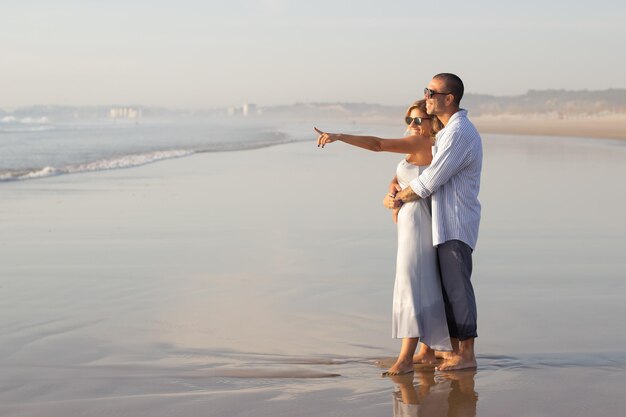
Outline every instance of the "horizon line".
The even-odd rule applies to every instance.
[[[210,107],[195,107],[175,106],[159,104],[149,105],[137,103],[128,103],[122,104],[118,103],[108,104],[104,103],[96,104],[29,104],[17,106],[1,106],[0,110],[7,112],[28,108],[38,107],[59,108],[80,108],[121,107],[132,107],[148,109],[164,109],[169,110],[192,111],[224,110],[239,107],[245,105],[250,105],[261,106],[265,108],[288,106],[307,104],[325,105],[330,104],[359,104],[374,105],[386,107],[404,106],[399,104],[383,104],[378,102],[339,100],[335,101],[296,101],[289,103],[265,105],[250,101],[240,103],[236,105],[225,105]],[[561,93],[599,93],[613,91],[617,91],[626,92],[626,88],[607,88],[598,90],[582,89],[578,90],[558,89],[528,89],[525,94],[507,95],[501,95],[487,94],[472,92],[465,93],[464,97],[473,96],[500,98],[513,98],[522,97],[534,93],[560,92]]]

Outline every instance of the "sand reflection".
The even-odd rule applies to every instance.
[[[443,373],[423,372],[417,372],[413,375],[394,377],[390,378],[397,385],[393,397],[393,417],[413,417],[418,416],[439,417],[475,417],[478,395],[474,388],[475,370],[468,371]]]

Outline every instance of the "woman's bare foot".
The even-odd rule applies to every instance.
[[[408,374],[414,372],[413,364],[411,360],[401,359],[397,359],[399,360],[386,371],[382,373],[382,376],[395,376]]]
[[[435,354],[436,358],[440,359],[444,359],[444,360],[448,358],[452,355],[453,355],[453,352],[449,351],[435,351]]]
[[[426,345],[420,342],[420,349],[417,354],[413,356],[413,364],[424,364],[435,365],[437,362],[435,351],[430,348]]]

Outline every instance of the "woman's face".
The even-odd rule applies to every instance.
[[[414,119],[408,127],[410,135],[417,135],[426,137],[430,137],[431,133],[432,125],[428,115],[424,112],[417,108],[413,108],[409,113],[409,117],[413,118],[417,117],[422,118],[419,126]]]

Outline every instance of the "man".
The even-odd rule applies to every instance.
[[[437,248],[446,313],[453,351],[437,369],[442,370],[456,370],[476,367],[474,340],[477,336],[477,313],[474,292],[470,279],[472,270],[471,256],[477,241],[480,217],[480,204],[478,200],[482,162],[482,149],[481,138],[473,124],[467,118],[467,111],[459,107],[465,89],[460,78],[454,74],[444,73],[434,76],[424,92],[428,114],[436,116],[445,126],[437,135],[432,164],[404,190],[398,192],[389,204],[390,208],[399,207],[402,203],[432,196],[433,243]]]

